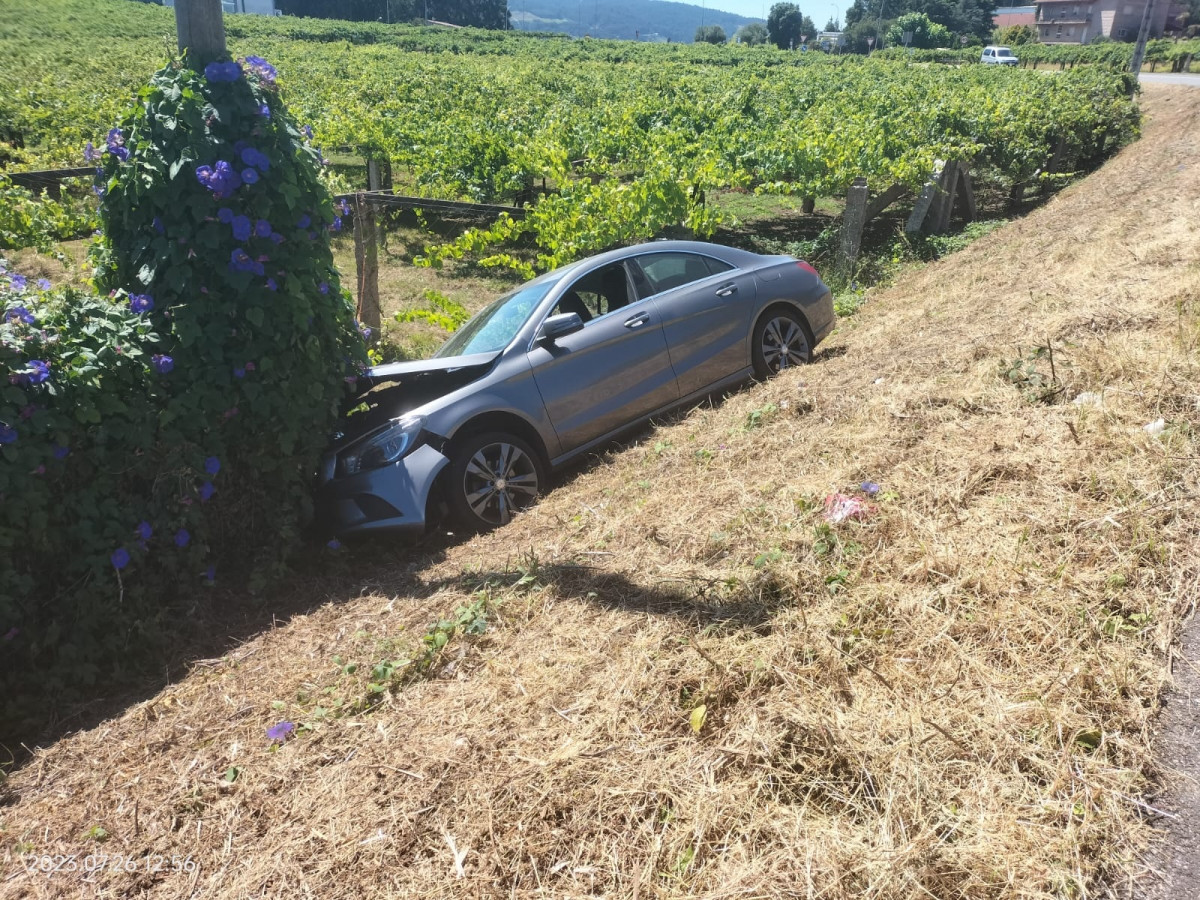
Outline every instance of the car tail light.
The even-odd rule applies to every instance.
[[[796,263],[801,269],[819,278],[819,274],[815,268],[807,262],[801,260]]]

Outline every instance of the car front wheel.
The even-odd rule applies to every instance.
[[[532,505],[545,487],[547,480],[544,465],[539,454],[524,440],[506,433],[494,432],[471,435],[460,441],[451,455],[447,499],[451,518],[457,526],[469,531],[486,531],[508,523],[515,513]]]
[[[811,361],[813,342],[806,325],[798,313],[788,308],[777,307],[767,311],[758,321],[752,339],[752,362],[757,376],[764,379],[778,373],[786,368],[802,365]]]

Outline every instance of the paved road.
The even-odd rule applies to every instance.
[[[1200,87],[1200,74],[1168,73],[1152,73],[1144,71],[1139,74],[1139,82],[1144,84],[1148,83],[1159,84],[1179,84]]]

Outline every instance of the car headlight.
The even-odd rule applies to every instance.
[[[410,416],[393,420],[383,428],[339,454],[339,475],[349,475],[390,464],[401,458],[413,448],[425,424],[424,417]]]

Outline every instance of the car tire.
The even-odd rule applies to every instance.
[[[760,379],[765,379],[777,374],[783,369],[811,362],[813,351],[814,340],[807,324],[799,313],[789,307],[777,306],[769,309],[761,316],[755,327],[752,338],[752,362],[756,376]]]
[[[546,468],[539,453],[523,439],[504,432],[488,432],[469,435],[455,442],[451,453],[446,484],[446,498],[450,521],[454,527],[470,532],[487,531],[508,523],[514,513],[530,507],[545,489],[547,482]]]

